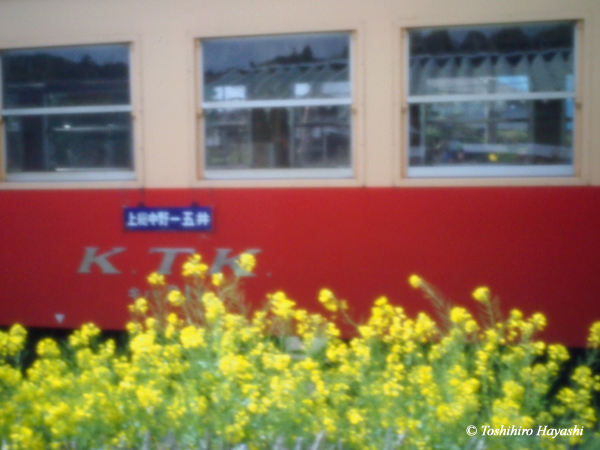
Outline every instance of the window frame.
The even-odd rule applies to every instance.
[[[395,159],[394,186],[507,186],[566,185],[583,185],[589,183],[591,170],[590,163],[590,149],[586,139],[589,122],[589,102],[582,102],[582,94],[588,90],[590,51],[590,33],[585,33],[587,24],[590,20],[586,11],[573,11],[570,15],[560,11],[551,11],[542,16],[535,14],[521,14],[518,20],[513,16],[478,19],[470,17],[461,21],[460,17],[453,21],[440,17],[427,20],[396,20],[396,29],[399,33],[395,50],[400,57],[396,58],[395,75],[395,96],[397,100],[394,122],[400,126],[394,127]],[[439,175],[427,174],[427,168],[420,173],[413,167],[412,172],[417,172],[418,176],[409,176],[409,149],[410,145],[409,110],[410,106],[409,97],[410,76],[409,71],[410,48],[409,35],[411,30],[429,28],[480,27],[538,24],[546,23],[551,24],[559,22],[574,22],[574,68],[575,94],[571,97],[574,103],[572,165],[568,165],[568,175],[563,167],[548,171],[549,165],[541,166],[547,173],[540,173],[534,165],[506,167],[507,171],[497,171],[498,167],[474,166],[463,166],[464,175],[457,170],[444,172],[444,167],[439,168]],[[543,99],[542,96],[531,93],[531,99]],[[568,96],[562,92],[556,96],[563,98]],[[472,100],[476,95],[466,95]]]
[[[359,39],[362,33],[362,24],[354,27],[302,28],[298,29],[274,30],[259,32],[252,30],[246,33],[215,33],[207,35],[193,34],[194,47],[193,72],[194,76],[193,81],[195,89],[194,120],[195,142],[193,152],[196,162],[193,186],[200,187],[330,187],[346,186],[351,187],[364,185],[364,136],[363,127],[364,115],[358,114],[363,105],[363,86],[364,79],[362,71],[364,67],[360,45],[365,44]],[[346,168],[261,168],[235,169],[210,169],[206,168],[205,131],[206,110],[203,103],[204,94],[202,42],[206,40],[236,38],[242,39],[246,38],[328,34],[347,33],[349,43],[349,65],[350,99],[346,103],[350,110],[350,165]],[[272,100],[246,100],[239,106],[244,108],[243,103],[274,107],[329,106],[330,99],[316,100],[310,99]],[[238,102],[217,102],[231,107]],[[342,104],[339,100],[333,99],[335,105]]]
[[[0,43],[0,54],[4,51],[86,47],[118,45],[127,46],[129,59],[129,103],[125,105],[108,105],[42,108],[10,108],[9,112],[17,111],[17,114],[9,114],[10,117],[18,116],[43,115],[42,110],[51,110],[50,115],[76,113],[87,114],[111,112],[125,112],[131,114],[131,147],[132,169],[76,169],[72,171],[46,172],[32,172],[8,173],[6,161],[8,150],[6,140],[6,123],[2,101],[3,88],[1,85],[0,100],[0,190],[11,189],[65,189],[110,188],[136,188],[143,185],[142,128],[140,124],[141,118],[141,84],[139,44],[140,36],[118,35],[108,37],[87,36],[83,38],[66,38],[46,41],[42,43],[37,41]],[[0,83],[2,79],[2,64],[0,64]]]

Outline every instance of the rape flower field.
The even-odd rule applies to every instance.
[[[526,318],[516,309],[503,319],[488,287],[477,288],[472,294],[480,312],[477,319],[466,308],[448,306],[430,284],[414,274],[408,282],[432,301],[438,314],[437,321],[423,312],[412,318],[384,297],[376,299],[368,322],[356,326],[356,336],[343,340],[338,324],[341,319],[352,323],[347,303],[325,288],[318,297],[327,312],[324,316],[301,309],[281,291],[269,296],[264,307],[251,313],[239,294],[239,277],[219,273],[211,276],[200,255],[193,255],[182,267],[188,284],[180,289],[169,289],[163,275],[150,274],[151,295],[136,299],[129,307],[133,318],[127,325],[129,344],[120,351],[113,340],[101,340],[101,329],[86,323],[62,345],[48,338],[37,344],[37,358],[29,368],[22,369],[20,363],[28,332],[18,324],[0,334],[0,440],[2,450],[161,449],[375,450],[592,449],[600,448],[600,432],[597,424],[600,377],[591,371],[600,343],[600,321],[590,328],[588,360],[572,369],[567,383],[558,383],[569,355],[565,346],[538,341],[535,334],[546,326],[546,319],[540,312]],[[564,436],[537,432],[540,426],[558,430],[583,428],[583,432]],[[255,268],[254,256],[244,253],[237,264],[247,272]],[[511,436],[484,435],[481,430],[511,428],[519,432]],[[471,425],[481,432],[471,437],[465,430]],[[523,431],[536,430],[529,437]]]

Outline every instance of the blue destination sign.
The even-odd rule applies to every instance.
[[[124,208],[124,216],[125,230],[130,231],[212,231],[213,216],[211,207],[201,207],[197,206],[156,208],[142,206],[138,207]]]

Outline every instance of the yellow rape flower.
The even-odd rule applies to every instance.
[[[225,313],[225,308],[222,301],[215,294],[211,292],[206,292],[202,297],[202,302],[205,308],[207,320],[212,323],[219,317]]]
[[[324,427],[326,432],[330,434],[334,434],[337,430],[336,423],[331,417],[325,416],[327,417],[323,417],[322,422],[323,427]]]
[[[49,338],[45,338],[40,341],[37,345],[36,350],[37,354],[41,357],[49,357],[47,358],[59,357],[61,354],[60,350],[57,344],[53,339]]]
[[[130,344],[130,348],[133,354],[145,353],[150,354],[151,352],[156,350],[154,346],[155,344],[155,335],[152,333],[141,333],[134,337]]]
[[[184,277],[196,276],[204,279],[205,274],[208,272],[209,268],[205,263],[201,263],[201,256],[198,254],[194,254],[187,259],[183,266],[182,273]]]
[[[141,314],[145,314],[147,312],[148,308],[148,303],[146,299],[142,297],[138,297],[140,298],[136,299],[133,305],[133,311]]]
[[[168,324],[175,326],[179,324],[180,322],[180,320],[177,314],[173,313],[169,313],[167,317],[167,320]]]
[[[175,289],[169,292],[168,296],[168,300],[172,305],[177,307],[182,305],[185,301],[186,299],[184,295],[179,290]]]
[[[69,342],[73,347],[86,346],[90,345],[90,342],[96,338],[100,335],[101,331],[96,325],[92,323],[88,323],[83,325],[80,330],[74,331],[69,338]]]
[[[147,278],[148,283],[153,286],[164,286],[165,284],[165,279],[164,275],[153,272]]]
[[[22,449],[43,449],[44,445],[40,438],[39,434],[34,433],[32,429],[28,427],[20,425],[16,425],[13,427],[11,427],[10,439],[15,447],[11,446],[11,448]]]
[[[472,317],[470,313],[464,308],[460,307],[453,307],[450,312],[450,320],[454,323],[458,325],[468,334],[476,332],[479,328],[476,321]]]
[[[221,372],[227,377],[234,378],[238,377],[241,379],[247,379],[252,378],[252,374],[250,373],[251,365],[247,357],[240,355],[225,354],[222,358],[219,359],[218,366]]]
[[[140,324],[132,322],[128,322],[125,327],[128,333],[132,335],[138,334],[138,333],[142,332],[142,328]]]
[[[450,320],[455,323],[460,323],[469,319],[470,319],[470,315],[465,308],[459,307],[455,307],[451,309],[450,314]]]
[[[600,321],[598,321],[593,324],[590,329],[590,333],[588,339],[588,346],[591,348],[596,348],[600,347]]]
[[[416,289],[422,286],[423,285],[423,281],[418,275],[414,274],[410,276],[408,281],[411,286]]]
[[[292,300],[288,299],[283,292],[280,291],[270,296],[271,304],[271,309],[273,313],[277,316],[287,320],[293,316],[294,312],[293,308],[297,304]]]
[[[242,269],[248,272],[252,272],[252,271],[256,264],[256,260],[254,256],[252,254],[248,253],[242,253],[237,261],[238,266]]]
[[[224,276],[223,273],[220,272],[218,273],[213,274],[211,280],[213,285],[217,287],[221,286],[224,280]]]
[[[158,324],[157,320],[153,317],[148,317],[145,321],[145,325],[147,330],[154,330],[157,328]]]
[[[187,349],[193,349],[206,346],[204,335],[205,331],[204,328],[199,328],[191,325],[182,329],[180,335],[180,339],[183,347]]]
[[[417,319],[414,324],[414,330],[416,338],[424,344],[438,334],[436,323],[426,314],[422,312],[418,314]]]
[[[331,290],[327,289],[321,289],[318,299],[321,304],[328,310],[334,312],[338,311],[338,304],[334,295]]]
[[[548,356],[551,361],[556,361],[560,363],[569,360],[570,356],[568,351],[563,345],[559,344],[552,344],[548,346]]]
[[[370,339],[376,336],[377,336],[377,334],[373,329],[371,326],[364,325],[358,327],[358,331],[361,336],[365,339]]]
[[[510,400],[514,401],[518,403],[521,403],[524,396],[525,390],[523,386],[512,380],[504,382],[502,386],[502,390],[506,398]]]
[[[6,336],[6,342],[7,352],[10,356],[14,355],[23,349],[26,341],[27,335],[27,331],[24,327],[19,324],[16,324],[11,327]],[[2,350],[0,347],[0,357]]]
[[[262,355],[262,362],[265,368],[278,370],[281,371],[287,369],[291,362],[291,357],[287,354],[276,354],[266,353]]]
[[[149,386],[140,385],[136,391],[136,395],[139,402],[142,407],[151,411],[153,410],[155,406],[162,402],[161,392],[160,391]]]
[[[510,312],[510,316],[509,320],[514,321],[518,321],[522,320],[523,316],[523,314],[520,310],[514,309],[513,308]]]
[[[381,296],[375,300],[374,305],[379,306],[384,306],[388,304],[388,300],[387,297],[383,296]]]
[[[482,286],[483,287],[479,287],[473,291],[472,295],[475,300],[481,303],[488,303],[490,300],[490,291],[488,287]]]
[[[357,425],[363,421],[364,419],[360,413],[356,408],[352,408],[346,414],[348,419],[352,425]]]
[[[539,331],[543,330],[546,326],[547,322],[546,323],[546,318],[543,314],[539,313],[536,313],[532,315],[530,319],[530,323],[534,325],[535,328]]]

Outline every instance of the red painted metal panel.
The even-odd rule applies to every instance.
[[[0,325],[18,322],[31,326],[75,327],[88,320],[107,328],[122,328],[127,319],[128,291],[132,288],[146,289],[145,276],[159,267],[165,254],[150,249],[165,248],[194,248],[212,263],[219,249],[231,249],[230,257],[250,248],[260,249],[256,277],[245,280],[248,298],[259,304],[267,293],[282,289],[307,308],[318,309],[316,294],[325,285],[349,302],[357,319],[367,315],[370,304],[378,295],[386,295],[413,314],[427,306],[426,301],[406,284],[410,273],[418,273],[440,288],[455,303],[476,307],[469,294],[476,287],[485,283],[500,297],[504,311],[517,307],[529,314],[540,310],[550,317],[546,338],[573,346],[584,345],[588,325],[600,317],[600,189],[588,187],[542,187],[533,188],[453,188],[261,189],[10,191],[0,192],[0,229],[2,240],[0,255]],[[214,233],[124,232],[121,207],[137,205],[141,200],[148,206],[187,206],[193,202],[214,207]],[[105,274],[99,264],[89,264],[90,273],[78,273],[87,249],[93,247],[96,257],[117,248],[126,249],[105,258],[120,274]],[[177,255],[173,268],[177,273],[186,255]],[[64,321],[58,325],[55,314],[64,314]]]

